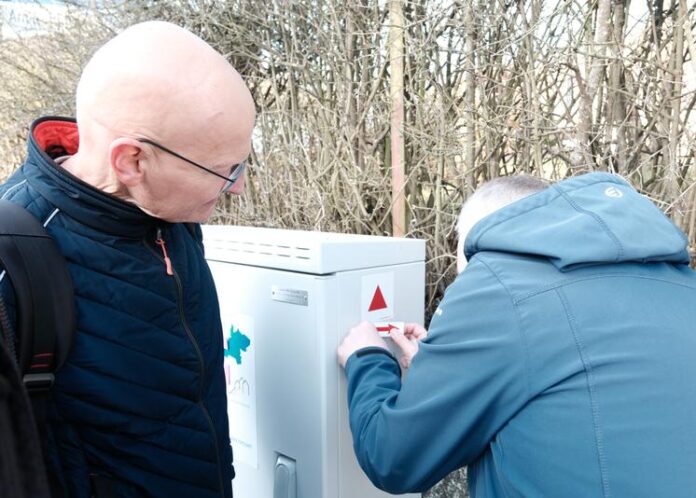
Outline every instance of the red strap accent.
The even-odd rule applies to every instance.
[[[77,152],[79,145],[79,134],[77,124],[73,122],[59,121],[43,121],[34,128],[33,133],[34,138],[41,150],[46,150],[51,146],[58,145],[63,147],[70,156]]]
[[[31,364],[30,369],[47,368],[51,367],[52,358],[55,354],[51,352],[45,353],[39,353],[34,355],[32,359],[32,363]]]

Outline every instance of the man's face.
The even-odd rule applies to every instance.
[[[180,158],[156,148],[148,144],[144,144],[143,149],[145,159],[148,163],[147,173],[141,188],[133,189],[133,199],[140,208],[158,218],[171,222],[205,222],[211,217],[226,180],[197,167]],[[232,167],[247,159],[249,153],[250,143],[245,144],[232,144],[222,147],[211,147],[206,150],[202,147],[189,147],[190,151],[178,150],[167,143],[166,147],[180,155],[226,178],[231,175]],[[242,195],[245,185],[245,174],[244,172],[228,191],[229,194]]]

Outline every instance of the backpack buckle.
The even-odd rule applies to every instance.
[[[54,383],[55,378],[53,373],[33,373],[23,375],[23,382],[28,392],[38,392],[47,391],[51,389]]]

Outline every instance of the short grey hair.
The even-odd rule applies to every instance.
[[[458,251],[462,251],[463,240],[476,222],[484,217],[505,206],[530,195],[546,189],[549,184],[540,178],[526,175],[511,175],[513,176],[498,177],[481,185],[467,200],[461,210],[457,224],[457,230],[460,239]]]

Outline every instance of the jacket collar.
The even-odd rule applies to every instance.
[[[37,120],[32,124],[28,142],[28,157],[23,167],[28,183],[52,204],[70,217],[96,230],[113,235],[131,238],[141,238],[157,226],[169,225],[168,223],[147,214],[136,206],[101,191],[79,179],[55,163],[54,159],[60,156],[75,153],[79,144],[79,136],[76,121],[70,118],[52,117],[45,117]]]

